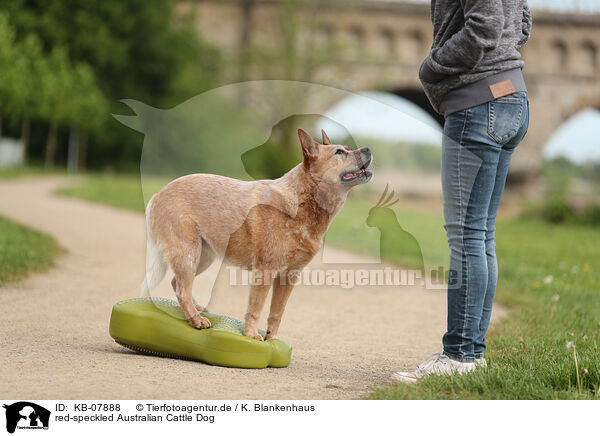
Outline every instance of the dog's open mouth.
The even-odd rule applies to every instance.
[[[346,184],[351,184],[364,183],[370,180],[373,174],[372,170],[368,169],[370,162],[369,162],[358,168],[344,172],[340,175],[341,183]]]

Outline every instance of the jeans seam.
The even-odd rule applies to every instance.
[[[465,111],[465,118],[459,144],[458,162],[459,194],[459,213],[462,215],[463,204],[462,187],[462,176],[460,164],[462,155],[462,150],[465,132],[467,127],[468,121],[470,114],[470,110]],[[466,249],[464,237],[464,229],[465,223],[464,219],[466,215],[466,209],[463,217],[459,216],[459,222],[461,226],[461,237],[462,251],[465,255],[465,265],[466,263]],[[467,266],[465,277],[466,281],[465,285],[466,293],[466,307],[468,308],[469,303],[468,294],[468,268]],[[467,317],[465,312],[465,316],[460,334],[463,339],[466,331]],[[464,354],[464,341],[459,344],[458,351],[462,354]],[[463,275],[463,262],[461,258],[461,278]]]

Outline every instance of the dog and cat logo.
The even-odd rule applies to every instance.
[[[48,430],[49,422],[51,412],[45,408],[32,402],[21,401],[8,405],[4,404],[3,406],[6,410],[6,429],[10,434],[14,433],[16,429],[41,429]]]

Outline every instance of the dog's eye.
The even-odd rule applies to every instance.
[[[345,150],[341,149],[337,149],[335,153],[337,155],[345,154],[346,152]]]

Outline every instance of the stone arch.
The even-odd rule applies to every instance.
[[[580,53],[581,65],[585,73],[586,72],[592,73],[598,70],[598,47],[592,40],[586,40],[580,43],[578,48]]]
[[[380,37],[383,41],[382,45],[384,49],[382,55],[395,55],[396,51],[396,35],[394,31],[389,27],[381,27],[378,32]]]
[[[417,87],[404,87],[391,90],[389,92],[410,101],[418,106],[427,112],[431,116],[443,127],[444,123],[444,119],[443,115],[437,113],[432,107],[426,95],[423,90]]]
[[[337,28],[333,23],[329,22],[323,22],[318,25],[317,30],[319,37],[319,41],[324,42],[330,42],[334,40],[336,34]]]
[[[356,24],[352,24],[348,29],[348,33],[351,41],[359,48],[364,48],[366,40],[366,32],[364,28],[360,25]]]
[[[420,59],[423,55],[425,51],[425,36],[422,30],[416,29],[412,29],[406,34],[403,39],[403,47],[404,51],[403,56],[406,61],[413,63],[415,59]]]
[[[550,42],[550,54],[549,58],[550,64],[550,72],[565,72],[568,68],[568,50],[567,45],[562,39],[556,39]]]

